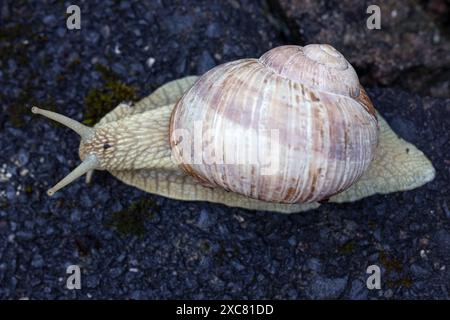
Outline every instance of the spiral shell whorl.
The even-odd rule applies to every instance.
[[[327,47],[308,47],[305,54],[304,48],[296,46],[285,46],[273,49],[258,59],[244,59],[231,62],[215,67],[202,76],[178,102],[173,111],[170,123],[170,142],[173,155],[187,174],[192,176],[205,186],[222,188],[251,198],[278,203],[297,203],[312,202],[327,198],[346,189],[362,176],[373,158],[378,138],[377,121],[368,98],[360,88],[358,78],[348,81],[340,79],[342,75],[352,75],[354,71],[345,59]],[[198,161],[190,161],[189,155],[200,155]],[[360,96],[356,99],[350,98],[356,91]],[[195,138],[195,133],[201,131],[201,138]],[[196,149],[201,140],[204,147]],[[257,161],[232,161],[251,159]]]
[[[306,57],[318,63],[334,68],[341,70],[344,70],[348,68],[348,63],[344,57],[333,47],[329,45],[325,44],[312,44],[304,47],[303,51]]]
[[[360,85],[358,77],[354,69],[341,53],[331,46],[326,44],[312,44],[304,47],[296,46],[283,46],[272,49],[263,55],[259,60],[264,65],[279,75],[306,86],[312,89],[335,94],[339,94],[353,97],[358,97],[360,92]]]

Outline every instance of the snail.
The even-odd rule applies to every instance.
[[[416,188],[433,179],[436,173],[431,163],[421,151],[397,136],[374,108],[350,63],[332,45],[313,44],[302,47],[291,45],[277,47],[268,51],[258,59],[241,59],[217,66],[200,77],[190,76],[167,83],[136,104],[122,103],[106,115],[92,128],[62,115],[35,107],[31,111],[63,124],[79,134],[81,138],[79,153],[82,163],[46,193],[51,195],[84,174],[91,180],[93,170],[107,170],[121,181],[151,193],[181,200],[193,200],[220,203],[233,207],[289,213],[316,208],[322,201],[341,202],[353,201],[378,193],[386,193]]]

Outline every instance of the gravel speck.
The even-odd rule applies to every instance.
[[[429,271],[426,269],[422,267],[418,264],[416,263],[411,266],[411,271],[415,278],[423,279],[425,277],[429,276]]]
[[[100,281],[98,276],[96,275],[90,275],[85,278],[85,281],[87,288],[96,288],[98,286]]]
[[[316,272],[320,272],[322,269],[322,264],[320,260],[316,258],[311,258],[306,262],[306,266],[311,270]]]
[[[47,26],[51,26],[55,25],[56,21],[56,19],[54,15],[46,15],[48,16],[44,16],[43,19],[44,24],[49,25]]]
[[[209,70],[215,66],[215,62],[213,58],[209,52],[207,51],[203,51],[199,58],[199,61],[197,67],[197,74],[202,74]]]
[[[319,276],[315,276],[306,291],[309,298],[314,299],[334,299],[338,298],[345,288],[348,279],[347,277],[337,278],[327,278]]]
[[[43,267],[45,263],[43,257],[40,255],[38,254],[34,256],[32,261],[31,264],[33,267],[37,268],[41,268]]]
[[[369,290],[366,285],[365,283],[360,280],[353,280],[351,285],[351,289],[349,294],[349,298],[353,300],[363,300],[367,299],[368,294]]]
[[[156,61],[155,58],[151,57],[149,57],[146,61],[146,65],[148,68],[152,68]]]
[[[220,25],[217,23],[213,23],[209,25],[206,30],[206,36],[210,38],[219,38],[221,34],[222,31]]]
[[[204,209],[203,208],[200,212],[200,214],[196,223],[196,224],[199,228],[204,230],[208,230],[210,226],[214,223],[214,219],[213,219],[208,211]]]
[[[446,217],[450,219],[450,210],[447,204],[447,201],[444,200],[442,207],[443,207]]]

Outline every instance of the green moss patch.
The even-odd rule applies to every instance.
[[[349,241],[339,248],[339,252],[343,254],[350,254],[354,252],[355,250],[355,243],[352,239],[351,241]]]
[[[151,199],[146,198],[133,203],[129,207],[119,211],[112,213],[110,220],[107,222],[107,226],[114,229],[118,232],[123,235],[135,235],[141,237],[146,233],[145,224],[146,219],[151,219],[160,211],[160,207]]]
[[[17,64],[18,68],[24,69],[28,69],[30,52],[29,49],[31,43],[41,46],[48,42],[48,38],[44,35],[36,33],[28,26],[19,24],[13,25],[10,24],[0,28],[0,67],[4,68],[9,59],[13,59]],[[7,107],[6,112],[9,122],[15,127],[20,128],[25,125],[25,116],[30,114],[29,106],[34,104],[40,106],[33,94],[36,88],[31,85],[31,79],[36,78],[36,74],[30,72],[30,81],[22,84],[22,89],[18,98],[13,101],[8,101],[7,97],[3,96],[0,97]],[[7,83],[11,75],[6,72],[4,76]]]
[[[401,287],[405,288],[409,288],[413,285],[413,281],[409,274],[404,272],[404,268],[402,262],[396,258],[390,255],[384,251],[380,251],[380,261],[383,266],[386,270],[386,282],[387,286],[394,289]]]
[[[100,120],[103,116],[114,108],[120,103],[126,101],[135,101],[137,98],[137,90],[135,87],[127,85],[120,81],[119,77],[107,67],[103,65],[98,64],[94,67],[101,73],[104,86],[99,88],[94,88],[89,91],[85,99],[85,110],[83,123],[92,126]]]

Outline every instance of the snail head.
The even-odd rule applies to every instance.
[[[81,176],[87,174],[86,182],[90,181],[93,170],[104,170],[104,159],[110,146],[109,144],[103,142],[101,146],[99,146],[99,141],[105,141],[104,131],[86,126],[77,121],[60,114],[51,111],[38,108],[34,106],[31,111],[35,114],[40,114],[61,124],[75,131],[81,138],[79,154],[82,161],[76,168],[54,186],[47,191],[47,195],[51,196],[56,192],[72,182]]]

